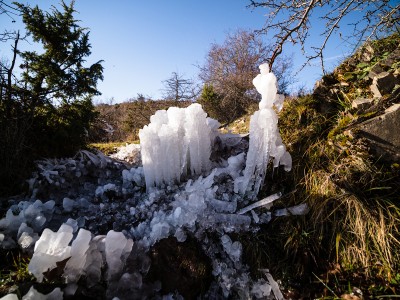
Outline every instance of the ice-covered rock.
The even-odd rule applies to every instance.
[[[100,281],[102,273],[101,270],[104,262],[102,253],[104,253],[105,249],[105,245],[104,241],[106,237],[101,235],[93,238],[91,242],[87,251],[86,261],[83,269],[85,270],[86,282],[89,288],[95,285]]]
[[[87,253],[92,236],[90,231],[84,229],[80,229],[75,239],[72,243],[70,253],[71,257],[68,261],[65,267],[64,271],[64,275],[67,279],[67,283],[72,282],[77,282],[83,272],[84,267],[86,262]]]

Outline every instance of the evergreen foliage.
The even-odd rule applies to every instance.
[[[101,94],[96,87],[98,81],[103,79],[102,73],[103,69],[100,61],[88,66],[83,65],[90,54],[89,32],[78,25],[78,21],[74,17],[74,0],[68,5],[62,0],[60,10],[53,6],[50,12],[43,11],[37,6],[33,7],[15,2],[16,7],[20,12],[28,34],[35,43],[39,43],[43,47],[43,52],[18,50],[18,43],[22,41],[19,31],[11,38],[14,42],[12,49],[13,56],[11,64],[0,62],[0,138],[2,142],[0,148],[0,164],[3,166],[0,171],[0,195],[14,192],[18,190],[22,181],[29,173],[34,160],[41,157],[52,157],[72,155],[86,143],[86,133],[97,116],[90,97]],[[21,60],[20,71],[15,70],[17,58]],[[11,39],[9,34],[8,38],[1,41],[7,41]]]

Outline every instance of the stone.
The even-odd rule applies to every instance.
[[[400,103],[397,103],[385,110],[384,114],[378,116],[368,120],[358,125],[357,135],[361,136],[367,139],[371,148],[375,154],[383,159],[391,161],[398,161],[400,158],[400,136],[399,132],[400,124]]]
[[[398,48],[395,50],[386,57],[387,58],[382,59],[380,63],[385,67],[389,69],[397,62],[398,62],[400,55],[400,48]]]
[[[161,281],[162,285],[162,293],[165,294],[177,291],[186,299],[197,299],[202,291],[202,287],[208,287],[212,279],[212,263],[210,259],[204,252],[200,244],[194,238],[188,238],[185,242],[181,243],[171,236],[156,243],[150,250],[151,266],[147,277],[151,281],[156,279]]]
[[[379,63],[376,63],[371,69],[369,72],[368,77],[372,79],[380,74],[380,73],[385,72],[385,71]]]
[[[367,109],[373,105],[374,99],[368,98],[356,98],[352,103],[352,108],[353,108],[359,111],[363,111],[363,110]]]
[[[370,87],[371,91],[374,95],[374,97],[382,97],[383,95],[388,94],[392,91],[396,84],[396,79],[393,74],[394,73],[383,72],[374,77],[372,85]]]
[[[363,49],[361,57],[363,61],[369,62],[374,56],[374,50],[371,45],[367,44]]]

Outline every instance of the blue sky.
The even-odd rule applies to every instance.
[[[155,99],[162,97],[163,81],[169,78],[174,71],[186,78],[197,80],[198,65],[202,65],[212,43],[221,43],[225,40],[227,33],[242,29],[255,30],[260,28],[264,25],[266,11],[262,9],[252,10],[246,7],[250,2],[246,0],[205,0],[201,1],[165,0],[142,1],[134,0],[104,1],[94,0],[76,0],[75,7],[78,12],[76,18],[81,20],[80,25],[89,28],[92,53],[88,63],[102,59],[104,68],[104,82],[99,82],[98,87],[102,95],[98,97],[97,102],[108,102],[112,98],[117,102],[122,102],[135,97],[140,93]],[[311,88],[321,75],[320,67],[316,66],[307,68],[298,75],[298,84]],[[339,44],[332,43],[329,47],[326,57],[330,57],[330,62],[334,65],[346,54],[346,50]],[[288,45],[284,48],[286,55],[294,55],[295,69],[303,64],[304,58],[298,48]],[[47,10],[52,4],[58,6],[58,1],[40,0],[22,0],[20,2],[35,5]],[[0,27],[9,28],[21,26],[19,22],[13,23],[4,16],[0,17]]]

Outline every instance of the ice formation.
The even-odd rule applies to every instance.
[[[210,163],[211,145],[213,133],[218,126],[218,122],[207,117],[200,104],[195,103],[186,108],[182,108],[172,107],[167,110],[158,110],[150,119],[151,123],[139,131],[139,136],[141,144],[141,154],[147,189],[154,186],[159,186],[163,183],[168,184],[172,184],[180,181],[181,177],[190,174],[200,175],[201,173],[210,169]]]
[[[68,225],[62,225],[56,233],[47,228],[43,232],[40,238],[36,243],[34,249],[34,254],[29,264],[28,269],[36,278],[38,282],[42,282],[43,278],[43,273],[49,270],[53,269],[57,267],[57,262],[60,262],[70,257],[70,252],[71,248],[69,244],[73,236],[73,229]]]
[[[140,164],[141,160],[140,153],[140,145],[138,144],[128,144],[126,145],[118,148],[118,151],[110,156],[112,158],[118,159],[124,161],[126,161],[133,164]]]
[[[252,199],[256,196],[264,181],[268,164],[271,158],[273,158],[273,166],[276,167],[280,164],[284,166],[286,171],[291,170],[292,160],[290,154],[286,151],[286,147],[283,145],[278,128],[278,118],[276,113],[273,108],[274,103],[278,110],[282,107],[283,96],[277,94],[277,81],[275,75],[269,71],[268,63],[260,65],[260,74],[253,79],[253,83],[262,97],[261,101],[259,104],[259,110],[252,115],[250,121],[250,135],[249,139],[250,143],[246,161],[246,167],[241,177],[235,179],[235,191],[242,194],[251,193]]]
[[[111,230],[107,234],[105,241],[105,252],[106,260],[108,267],[108,279],[111,280],[116,276],[120,274],[123,268],[125,262],[132,249],[133,243],[132,239],[127,239],[123,233]]]
[[[71,257],[67,262],[64,271],[67,283],[70,282],[77,282],[82,274],[82,271],[85,265],[87,258],[87,253],[89,248],[89,244],[92,237],[90,231],[84,229],[80,229],[76,237],[72,243],[71,247],[70,256]]]
[[[203,251],[210,258],[214,280],[203,298],[227,298],[260,299],[274,296],[278,299],[282,299],[278,286],[269,273],[262,278],[252,280],[247,266],[242,261],[242,246],[235,233],[257,231],[260,224],[268,223],[272,217],[303,214],[307,212],[307,206],[303,204],[291,208],[274,210],[272,204],[281,194],[277,193],[259,201],[255,198],[264,179],[268,163],[272,160],[275,167],[281,164],[290,170],[291,160],[279,135],[277,127],[277,117],[272,105],[279,110],[283,99],[277,92],[275,75],[269,73],[267,65],[261,65],[261,74],[254,79],[254,84],[262,96],[259,109],[251,118],[249,142],[244,135],[224,134],[217,132],[218,122],[207,117],[199,104],[193,104],[187,108],[171,108],[166,111],[158,111],[151,119],[151,123],[140,131],[141,145],[120,149],[121,156],[114,160],[99,153],[80,151],[75,158],[39,161],[37,174],[29,181],[32,193],[30,198],[13,202],[5,217],[0,220],[0,247],[10,249],[18,245],[26,251],[34,251],[28,268],[40,283],[46,271],[56,268],[61,269],[66,286],[63,290],[64,295],[72,297],[83,284],[87,294],[96,291],[106,282],[106,299],[131,299],[173,297],[179,298],[179,294],[162,295],[160,281],[150,282],[146,278],[152,263],[148,254],[156,243],[165,238],[174,237],[183,244],[188,238],[197,240]],[[141,150],[142,166],[137,159],[133,165],[122,162],[137,154]],[[40,296],[35,290],[30,290],[25,299],[41,298],[50,299],[50,295]],[[47,203],[36,199],[38,194],[47,196]]]
[[[45,295],[39,292],[32,286],[28,292],[27,294],[22,297],[22,300],[56,300],[63,299],[63,295],[64,293],[59,289],[61,288],[56,288],[50,293]]]

